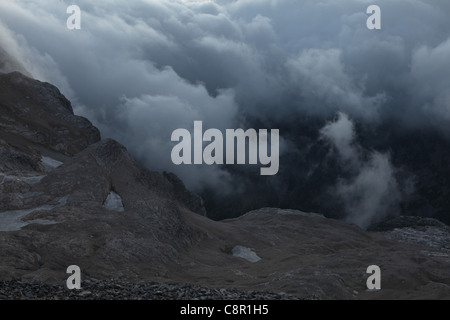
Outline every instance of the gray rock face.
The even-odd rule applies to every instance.
[[[139,297],[154,298],[154,294],[148,295],[136,284],[142,281],[152,281],[200,285],[193,294],[184,295],[191,285],[177,285],[175,289],[159,284],[155,290],[167,290],[163,297],[228,297],[231,291],[213,291],[219,288],[236,288],[249,292],[274,292],[262,296],[255,294],[233,296],[238,298],[294,296],[307,299],[450,298],[450,254],[446,249],[447,233],[410,231],[411,225],[397,224],[395,229],[367,232],[355,226],[311,213],[273,208],[255,210],[235,219],[213,221],[204,216],[205,212],[201,198],[186,190],[181,180],[172,174],[152,172],[135,161],[123,146],[111,139],[100,140],[98,131],[87,120],[73,115],[69,102],[52,86],[13,73],[0,76],[0,280],[9,280],[1,283],[0,296],[17,298],[109,298],[109,287],[118,284],[131,287],[113,298]],[[66,268],[73,263],[81,267],[83,281],[102,280],[91,286],[89,281],[81,284],[87,289],[76,295],[65,289]],[[382,291],[366,292],[367,266],[378,264],[382,271]],[[110,207],[112,193],[117,201]],[[436,227],[426,224],[423,228]]]
[[[43,172],[44,170],[40,163],[40,153],[38,149],[30,147],[24,150],[23,151],[13,147],[4,140],[0,140],[0,172],[16,172],[14,171],[25,172],[30,171]]]
[[[92,145],[68,160],[62,165],[47,174],[36,184],[27,184],[26,190],[30,197],[25,211],[7,211],[11,205],[6,199],[0,208],[0,216],[4,217],[5,230],[10,231],[5,237],[14,237],[12,232],[20,233],[21,242],[14,250],[27,250],[37,247],[41,258],[39,267],[34,263],[26,268],[29,277],[35,278],[34,271],[52,271],[57,265],[71,263],[90,266],[90,274],[101,277],[106,277],[121,264],[117,276],[124,274],[128,277],[142,273],[153,276],[165,273],[169,263],[179,260],[179,251],[193,243],[195,239],[201,236],[201,232],[188,227],[181,215],[180,210],[184,205],[174,197],[175,192],[173,186],[161,174],[148,171],[132,159],[124,147],[112,140],[103,140]],[[112,191],[120,196],[123,206],[123,212],[110,210],[103,205]],[[7,183],[11,191],[19,186],[13,187],[16,181],[11,181]],[[23,272],[14,268],[14,276],[23,276]],[[64,205],[58,205],[62,198],[66,199]],[[11,218],[13,214],[17,215],[15,220]],[[6,225],[6,217],[10,222]]]
[[[180,251],[203,234],[191,229],[182,219],[180,210],[192,205],[191,198],[200,201],[198,197],[190,193],[173,176],[170,181],[161,174],[147,170],[134,161],[123,146],[112,140],[100,140],[100,133],[88,120],[74,115],[70,103],[54,86],[30,79],[17,72],[0,76],[0,229],[4,241],[0,243],[0,254],[4,252],[0,264],[0,277],[23,277],[42,279],[42,273],[51,278],[52,273],[71,261],[83,265],[91,265],[91,273],[108,278],[121,262],[128,261],[116,276],[144,274],[152,276],[167,273],[167,261],[178,261]],[[111,194],[119,196],[122,207],[118,210],[110,210]],[[198,211],[204,211],[203,207],[197,206]],[[179,193],[185,195],[178,200]]]
[[[70,102],[60,93],[58,89],[50,84],[31,79],[17,72],[0,75],[0,138],[20,152],[31,156],[36,154],[40,147],[68,156],[76,154],[91,144],[100,140],[100,133],[87,119],[74,115]],[[11,163],[7,158],[6,163]]]
[[[187,189],[182,181],[174,173],[164,172],[163,175],[173,186],[176,198],[186,205],[190,210],[201,215],[206,216],[206,212],[203,201],[201,197],[192,192]]]
[[[384,233],[388,238],[407,243],[423,245],[429,249],[425,251],[432,255],[439,254],[447,255],[450,254],[450,227],[435,219],[411,216],[401,216],[386,221],[372,227],[372,230],[380,231]]]

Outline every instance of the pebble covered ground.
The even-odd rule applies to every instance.
[[[81,289],[68,290],[65,284],[59,285],[54,285],[39,283],[32,283],[15,280],[10,280],[6,281],[0,281],[0,300],[297,300],[298,297],[282,294],[273,293],[262,291],[244,291],[236,289],[213,288],[195,285],[185,284],[168,284],[152,282],[147,282],[129,283],[117,281],[93,280],[82,280]]]

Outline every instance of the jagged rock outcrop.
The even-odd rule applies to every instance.
[[[18,72],[0,76],[0,280],[20,279],[26,282],[42,282],[65,286],[66,268],[73,263],[81,267],[83,278],[108,280],[114,278],[126,283],[149,281],[188,283],[217,287],[237,287],[244,290],[268,291],[293,295],[303,298],[369,299],[384,298],[450,298],[450,254],[441,242],[414,242],[414,232],[400,239],[387,232],[367,232],[356,226],[311,213],[273,208],[266,208],[250,212],[236,219],[213,221],[204,216],[205,210],[201,198],[187,190],[177,177],[169,173],[162,174],[148,170],[135,161],[123,146],[111,139],[100,140],[99,132],[86,119],[75,116],[68,101],[51,85],[30,79]],[[382,291],[366,292],[366,268],[374,263],[382,269]],[[443,232],[440,240],[450,239],[450,234]],[[405,230],[405,225],[392,230]]]
[[[60,92],[55,86],[29,78],[17,72],[0,75],[0,139],[6,142],[22,154],[35,155],[41,148],[67,156],[71,156],[79,152],[91,144],[100,140],[100,132],[87,119],[74,115],[71,104]],[[11,161],[2,161],[2,163],[11,163]]]
[[[393,218],[378,224],[372,227],[371,230],[383,232],[388,238],[407,243],[418,244],[424,245],[444,253],[445,255],[450,253],[450,227],[441,222],[436,219],[412,216],[401,216],[399,217]]]
[[[188,209],[201,215],[206,216],[206,211],[203,200],[201,197],[190,191],[186,188],[182,180],[178,178],[175,174],[168,172],[164,172],[163,174],[166,179],[172,184],[175,193],[175,197],[181,201],[186,205]]]
[[[0,76],[0,155],[0,230],[5,232],[0,248],[5,252],[0,268],[6,277],[20,277],[26,274],[28,278],[39,279],[44,272],[51,279],[52,271],[71,261],[84,265],[88,264],[97,270],[109,270],[93,274],[104,276],[116,268],[111,261],[127,261],[129,267],[116,274],[136,275],[145,269],[149,275],[163,274],[168,261],[178,261],[179,251],[203,234],[191,229],[181,219],[180,208],[197,209],[201,214],[205,210],[199,197],[183,189],[184,185],[175,176],[168,180],[164,175],[144,169],[130,156],[124,146],[110,139],[100,141],[99,131],[86,119],[74,115],[70,103],[54,86],[31,79],[19,73],[15,72]],[[116,210],[104,204],[112,192],[122,204],[122,210]],[[111,268],[103,266],[109,263],[113,264]]]

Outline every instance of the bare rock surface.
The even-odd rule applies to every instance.
[[[123,146],[111,139],[100,140],[99,132],[88,121],[73,114],[70,104],[53,86],[30,79],[19,73],[0,75],[0,281],[0,298],[29,299],[92,299],[159,298],[176,299],[205,297],[247,299],[296,297],[302,299],[446,299],[450,298],[450,258],[447,245],[450,235],[442,226],[409,224],[376,231],[365,231],[354,225],[326,218],[319,214],[265,207],[234,219],[214,222],[206,217],[201,198],[187,190],[181,180],[169,173],[162,174],[148,170],[135,161]],[[83,295],[68,292],[64,287],[67,267],[74,264],[80,266],[86,290]],[[366,291],[367,266],[377,264],[382,270],[382,291],[370,292]]]
[[[0,74],[0,142],[4,141],[0,146],[7,148],[4,143],[15,149],[12,157],[5,157],[11,153],[6,152],[0,160],[2,171],[15,168],[14,159],[22,159],[23,165],[20,169],[25,169],[31,165],[36,170],[36,161],[40,161],[40,148],[68,156],[76,154],[91,144],[100,140],[100,132],[87,119],[74,115],[71,104],[60,92],[55,86],[29,78],[17,72],[6,74]]]

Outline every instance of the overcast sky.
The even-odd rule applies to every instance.
[[[124,144],[134,155],[153,169],[175,171],[191,187],[197,190],[204,186],[213,185],[225,188],[233,178],[228,171],[215,166],[172,166],[170,159],[170,135],[175,128],[192,128],[194,120],[202,120],[205,127],[221,129],[247,127],[257,123],[263,128],[281,128],[282,154],[296,148],[300,142],[287,132],[283,137],[283,127],[295,127],[295,119],[304,115],[323,117],[323,126],[339,112],[342,127],[345,132],[353,130],[352,121],[379,123],[389,119],[408,126],[434,125],[446,135],[450,122],[450,0],[303,0],[170,1],[144,0],[123,1],[53,0],[1,0],[0,5],[0,41],[4,49],[21,61],[34,77],[56,84],[72,101],[76,113],[86,116],[100,128],[104,137],[112,137]],[[366,8],[374,3],[381,7],[382,30],[368,30]],[[71,3],[81,7],[81,30],[68,30],[66,9]],[[340,135],[339,130],[329,130],[321,135],[334,143],[330,131]]]

